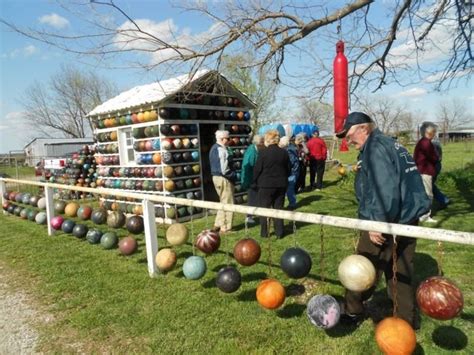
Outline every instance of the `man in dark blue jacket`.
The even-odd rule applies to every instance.
[[[355,183],[356,196],[359,204],[358,215],[360,219],[393,223],[416,225],[420,217],[430,210],[430,201],[424,189],[423,183],[415,163],[407,150],[396,141],[384,135],[378,130],[370,117],[363,113],[353,112],[347,118],[342,132],[336,135],[341,138],[345,137],[360,153],[358,159],[358,168]],[[413,258],[415,253],[416,239],[407,237],[397,236],[396,240],[397,268],[398,316],[406,320],[416,329],[418,328],[416,314],[415,291],[412,284],[414,275]],[[392,251],[394,244],[394,236],[371,231],[361,233],[357,249],[357,253],[367,257],[373,264],[377,272],[377,281],[383,272],[386,278],[389,297],[394,301],[392,297],[393,292]],[[360,293],[347,290],[345,300],[345,318],[356,323],[362,319],[364,312],[364,303],[374,292],[376,284],[370,290]]]

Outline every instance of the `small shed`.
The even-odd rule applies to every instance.
[[[215,130],[229,130],[231,137],[230,149],[233,154],[233,166],[239,173],[244,152],[250,142],[250,110],[257,107],[248,97],[234,86],[222,75],[216,71],[202,70],[193,74],[189,74],[163,81],[132,88],[105,102],[89,113],[94,129],[94,136],[96,140],[97,186],[144,193],[170,195],[183,198],[218,201],[218,197],[213,186],[208,156],[210,147],[215,143]],[[168,223],[186,220],[201,213],[199,209],[156,204],[155,209],[157,221]],[[139,201],[103,199],[101,204],[108,209],[118,209],[131,213],[140,213]],[[235,189],[235,203],[246,203],[246,194],[237,182]]]
[[[94,138],[91,137],[87,138],[36,138],[24,146],[24,150],[26,155],[26,164],[29,166],[34,166],[44,158],[48,158],[65,157],[81,149],[85,145],[89,145],[94,144]]]

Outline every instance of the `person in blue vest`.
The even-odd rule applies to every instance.
[[[229,140],[230,140],[229,131],[219,130],[215,132],[216,142],[211,148],[209,152],[209,157],[211,172],[213,183],[221,203],[229,204],[233,204],[234,188],[236,177],[236,173],[233,167],[232,156],[228,148]],[[230,232],[232,229],[233,213],[219,210],[218,209],[213,229],[222,233]]]
[[[340,138],[345,137],[359,152],[355,185],[356,196],[358,203],[358,219],[412,225],[417,225],[419,218],[429,211],[431,203],[426,193],[421,176],[412,157],[403,146],[377,129],[370,116],[360,112],[353,112],[347,117],[342,131],[335,134]],[[414,277],[414,258],[417,239],[397,235],[395,245],[394,236],[373,231],[361,232],[356,253],[366,257],[371,261],[377,272],[377,281],[384,272],[389,296],[393,300],[393,288],[397,287],[398,316],[411,324],[415,330],[419,327],[415,298]],[[365,292],[346,291],[341,318],[344,323],[358,324],[365,316],[364,303],[372,296],[377,284]],[[397,284],[393,285],[392,253],[396,244]]]
[[[290,175],[288,178],[288,185],[286,193],[288,201],[287,209],[292,210],[296,209],[296,202],[297,204],[296,195],[296,187],[295,189],[297,179],[298,179],[300,167],[298,154],[298,150],[295,144],[295,137],[293,136],[290,138],[287,136],[281,138],[279,143],[279,147],[287,150],[290,162]]]

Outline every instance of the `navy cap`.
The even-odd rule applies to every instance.
[[[336,136],[339,138],[344,138],[351,127],[355,125],[367,123],[373,123],[373,121],[369,116],[364,113],[360,112],[351,112],[347,117],[344,124],[343,129],[342,131],[338,132],[336,132]]]

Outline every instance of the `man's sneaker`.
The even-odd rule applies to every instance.
[[[427,223],[438,223],[438,221],[430,217],[427,218],[422,222]]]
[[[251,217],[246,217],[245,222],[247,224],[254,224],[257,222]]]

